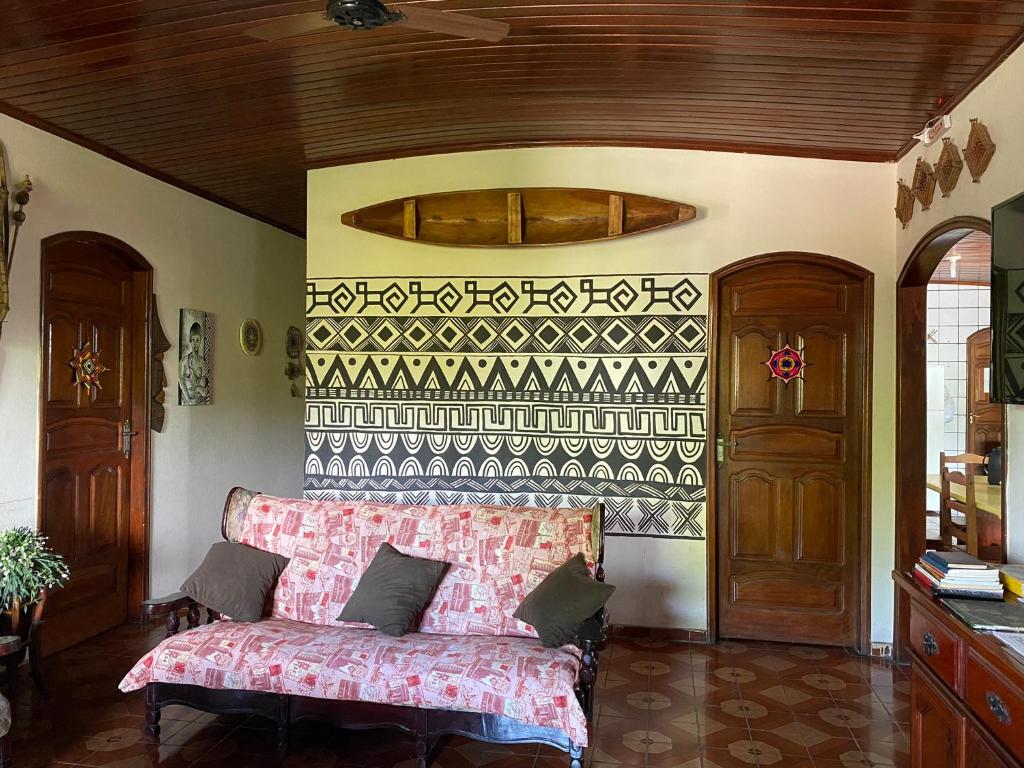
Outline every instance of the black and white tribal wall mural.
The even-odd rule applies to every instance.
[[[310,278],[307,284],[306,498],[367,498],[404,503],[488,503],[572,507],[605,501],[608,535],[704,539],[706,392],[708,359],[706,273],[572,276]]]

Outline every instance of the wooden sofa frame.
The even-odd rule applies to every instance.
[[[575,744],[560,730],[528,724],[500,715],[463,711],[434,709],[240,690],[210,689],[196,685],[155,682],[147,684],[145,694],[146,735],[156,737],[160,732],[161,708],[170,705],[182,705],[205,712],[222,715],[241,714],[265,716],[277,723],[277,752],[282,756],[287,754],[292,723],[306,719],[314,719],[332,724],[339,728],[360,730],[383,728],[398,729],[414,737],[418,768],[426,768],[445,736],[458,735],[486,742],[504,744],[537,743],[557,748],[569,754],[571,768],[584,768],[584,748]],[[589,724],[592,720],[594,692],[598,670],[598,654],[606,639],[607,614],[603,609],[594,619],[586,637],[581,635],[576,642],[582,653],[580,673],[575,690]],[[147,600],[142,603],[142,614],[149,618],[166,616],[167,638],[180,630],[180,612],[185,609],[187,629],[197,628],[201,619],[201,606],[182,592],[163,597]],[[600,505],[595,579],[604,580],[604,506]],[[225,505],[222,536],[228,540],[227,516],[232,494],[242,489],[233,489]],[[220,619],[219,615],[211,609],[206,609],[207,624]]]

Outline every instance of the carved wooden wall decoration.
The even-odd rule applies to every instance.
[[[963,161],[958,146],[947,136],[943,141],[943,147],[936,168],[936,177],[937,183],[942,193],[942,197],[948,197],[955,188],[963,166]]]
[[[928,211],[933,200],[936,183],[935,173],[932,166],[920,156],[917,161],[911,187],[914,196],[921,205],[923,211]]]
[[[156,432],[162,432],[165,421],[165,410],[164,403],[167,380],[164,368],[163,357],[166,352],[171,349],[171,344],[162,327],[158,313],[155,294],[151,298],[150,331],[152,363],[151,380],[151,427]]]
[[[974,183],[978,183],[985,172],[994,154],[996,147],[990,136],[987,127],[976,118],[971,118],[971,128],[964,152],[964,159]]]
[[[697,218],[695,206],[636,194],[579,188],[526,187],[518,189],[490,189],[435,193],[394,200],[343,213],[342,224],[365,231],[420,243],[475,247],[521,247],[589,242],[641,233],[687,222]]]
[[[912,218],[915,199],[913,192],[910,187],[905,184],[901,178],[898,182],[898,190],[895,211],[897,217],[904,229],[906,228]]]

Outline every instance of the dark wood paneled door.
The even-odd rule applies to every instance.
[[[865,385],[870,356],[867,340],[870,284],[868,276],[847,270],[822,257],[792,257],[783,254],[762,258],[718,280],[717,413],[719,443],[716,458],[717,607],[720,636],[850,646],[857,644],[861,606],[861,527],[866,514],[862,487],[867,418]],[[806,366],[801,377],[786,382],[770,376],[769,357],[787,344],[802,354]]]
[[[967,371],[967,401],[966,452],[985,455],[995,448],[1002,445],[1004,414],[1002,405],[990,402],[991,343],[991,328],[983,328],[968,337],[966,341]]]
[[[40,526],[54,548],[66,557],[72,574],[68,586],[50,595],[43,644],[46,653],[62,649],[126,621],[128,613],[132,528],[131,506],[146,478],[135,477],[143,465],[132,461],[130,433],[138,432],[133,404],[140,381],[135,350],[144,329],[137,328],[139,315],[136,274],[126,257],[104,243],[71,238],[45,244],[42,271],[42,337],[43,357],[41,413]],[[85,350],[92,352],[99,373],[95,384],[80,383],[74,360]]]

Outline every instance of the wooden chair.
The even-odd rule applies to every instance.
[[[984,465],[985,457],[969,453],[949,455],[943,452],[940,456],[940,477],[941,481],[940,502],[940,530],[943,546],[953,548],[953,539],[957,540],[971,556],[979,557],[979,525],[974,482],[978,466]],[[961,502],[952,496],[951,484],[963,486],[965,501]],[[962,524],[952,519],[952,512],[957,512],[965,516]],[[961,464],[965,466],[965,472],[949,469],[950,464]]]

